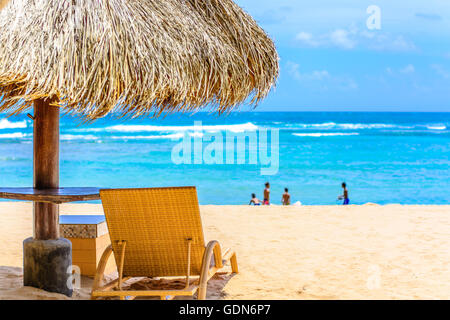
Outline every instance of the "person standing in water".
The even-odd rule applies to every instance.
[[[285,192],[282,197],[282,204],[286,206],[289,206],[291,202],[290,199],[290,194],[288,192],[288,188],[285,188]]]
[[[342,184],[343,191],[343,195],[339,196],[338,198],[339,200],[343,200],[343,205],[349,205],[349,196],[346,184],[344,181]]]
[[[263,204],[266,205],[270,205],[270,185],[268,181],[265,185],[264,194],[264,199]]]

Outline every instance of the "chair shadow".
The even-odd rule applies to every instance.
[[[125,290],[176,290],[185,288],[186,283],[185,279],[168,279],[134,278],[124,283],[123,288]],[[230,273],[223,272],[215,274],[208,282],[207,293],[206,300],[220,300],[227,298],[227,293],[223,290],[227,284],[236,274]],[[197,299],[197,294],[192,297],[178,296],[173,300],[193,300]],[[156,297],[137,297],[136,300],[160,300]],[[198,279],[193,279],[190,283],[194,283]]]

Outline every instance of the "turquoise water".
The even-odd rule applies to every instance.
[[[197,186],[201,204],[247,204],[253,191],[261,199],[265,181],[271,181],[272,203],[279,203],[284,187],[289,187],[293,200],[309,205],[324,204],[337,204],[336,198],[341,192],[340,185],[344,180],[348,184],[351,203],[450,204],[450,113],[283,113],[252,112],[248,113],[233,113],[225,118],[203,113],[192,115],[172,115],[163,120],[135,120],[126,122],[106,118],[89,125],[82,125],[78,119],[69,117],[61,118],[61,186],[131,187],[146,187],[192,185]],[[194,121],[202,121],[204,134],[248,133],[256,132],[260,138],[259,128],[279,129],[279,168],[277,174],[272,176],[261,176],[261,163],[236,165],[218,164],[175,164],[172,159],[172,149],[179,144],[184,135],[194,138],[202,137],[193,130]],[[11,118],[0,115],[0,186],[11,187],[30,186],[32,182],[32,123],[25,115]]]

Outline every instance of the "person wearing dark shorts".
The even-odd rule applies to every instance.
[[[339,200],[343,200],[343,205],[349,205],[350,201],[349,199],[349,195],[346,184],[344,181],[342,184],[343,191],[343,195],[339,196],[338,198]]]
[[[256,196],[253,192],[252,196],[252,200],[251,198],[249,205],[260,206],[261,204],[260,200],[257,198],[256,197]]]

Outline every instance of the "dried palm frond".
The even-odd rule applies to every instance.
[[[113,112],[121,116],[132,117],[176,111],[193,111],[206,107],[222,112],[228,111],[245,102],[255,105],[266,96],[275,83],[279,70],[277,53],[273,42],[251,17],[231,0],[12,0],[0,13],[0,96],[3,100],[0,104],[0,111],[15,113],[24,111],[32,106],[33,100],[57,96],[58,105],[68,113],[77,113],[89,121]]]
[[[10,0],[0,0],[0,10],[5,6],[7,5]]]

